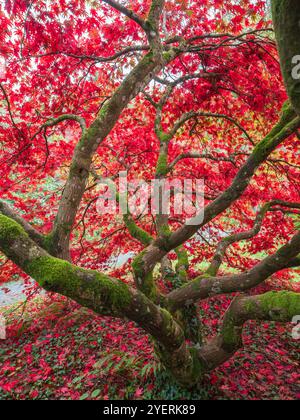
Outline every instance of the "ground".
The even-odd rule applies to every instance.
[[[74,304],[56,296],[35,299],[27,305],[26,312],[21,306],[8,316],[9,320],[8,339],[1,342],[0,357],[0,399],[157,399],[176,400],[180,399],[249,400],[263,399],[270,400],[291,400],[300,399],[299,342],[292,339],[292,325],[249,323],[245,330],[244,339],[245,347],[230,361],[206,377],[197,389],[188,391],[176,386],[163,370],[153,355],[153,345],[150,339],[132,323],[108,318],[98,317]],[[202,303],[201,310],[206,319],[205,326],[208,335],[216,333],[218,322],[229,302],[229,298],[219,298]]]

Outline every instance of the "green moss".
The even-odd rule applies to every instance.
[[[122,282],[115,279],[111,279],[105,275],[92,271],[88,271],[74,266],[68,262],[48,256],[44,256],[25,263],[25,271],[38,282],[41,286],[47,290],[59,293],[74,299],[80,303],[84,304],[85,299],[89,300],[93,299],[94,305],[100,309],[111,312],[111,308],[118,313],[122,308],[130,303],[131,297],[128,287]]]
[[[189,263],[187,251],[182,247],[178,247],[175,251],[178,259],[177,261],[176,268],[176,272],[178,276],[178,283],[177,287],[181,287],[182,286],[186,283],[188,279],[188,275],[187,271],[189,267]]]
[[[184,268],[186,271],[189,267],[189,263],[188,254],[186,250],[182,247],[178,247],[175,251],[178,259],[177,266],[176,264],[176,269]]]
[[[168,238],[170,237],[172,233],[170,229],[169,225],[165,224],[161,226],[160,226],[158,230],[159,235],[163,237]]]
[[[242,340],[241,327],[236,326],[233,317],[232,319],[230,315],[228,315],[225,320],[221,334],[222,336],[223,341],[222,346],[227,353],[231,353],[241,346],[242,342]]]
[[[168,143],[172,138],[172,136],[164,131],[162,130],[161,130],[157,132],[157,135],[159,139],[162,143]]]
[[[124,221],[126,226],[128,229],[131,236],[138,240],[143,244],[147,246],[150,245],[153,239],[147,232],[137,226],[133,219],[131,215],[128,214],[123,216]]]
[[[105,117],[109,109],[109,101],[105,103],[102,107],[99,113],[99,118],[101,118]]]
[[[211,275],[207,273],[203,273],[202,275],[196,278],[190,283],[193,290],[195,291],[199,291],[201,287],[201,280],[208,279],[210,279],[212,277]],[[183,287],[185,287],[184,285]]]
[[[135,258],[132,264],[132,267],[137,285],[140,291],[146,295],[150,300],[155,301],[158,299],[158,295],[157,291],[153,277],[153,272],[145,273],[143,259],[146,252],[147,251],[143,251]]]
[[[154,62],[154,55],[153,51],[150,51],[149,53],[144,56],[142,62],[144,66],[147,66],[153,62]]]
[[[184,332],[185,337],[191,342],[200,345],[202,344],[202,333],[200,319],[198,315],[198,309],[196,305],[192,304],[184,307],[176,312],[174,315],[177,321],[181,326]]]
[[[254,301],[249,300],[247,301],[246,302],[244,306],[247,312],[251,312],[256,310],[257,308],[257,306]]]
[[[165,309],[161,309],[161,311],[160,311],[163,318],[163,327],[162,329],[163,333],[167,335],[172,336],[174,331],[173,327],[174,323],[174,320],[170,312]]]
[[[199,357],[198,350],[195,348],[190,348],[190,352],[192,357],[193,362],[191,379],[194,381],[199,381],[205,372],[205,369]]]
[[[154,18],[156,14],[156,9],[161,7],[161,0],[152,0],[152,1],[149,13],[148,18],[146,21],[147,25],[149,25],[150,28],[154,29],[155,24],[156,26],[156,20],[155,22]]]
[[[11,247],[16,240],[22,237],[28,238],[27,234],[23,228],[18,223],[11,219],[1,214],[0,215],[0,247],[8,257],[10,255]]]
[[[158,176],[163,176],[167,175],[169,171],[168,162],[168,155],[165,153],[161,153],[158,159],[156,170],[157,177]]]
[[[292,319],[295,315],[300,315],[300,294],[292,292],[269,292],[259,297],[263,310],[268,313],[272,313],[272,317],[276,320],[288,321]]]
[[[4,242],[11,243],[17,239],[21,236],[27,236],[27,235],[23,228],[18,223],[11,219],[1,214],[0,215],[0,235],[2,242]]]
[[[266,137],[254,148],[253,155],[257,158],[258,162],[261,162],[262,158],[267,157],[274,147],[274,140],[281,132],[284,129],[288,130],[290,125],[291,125],[293,120],[296,116],[296,115],[289,102],[286,102],[283,106],[280,120]]]
[[[179,275],[181,280],[185,280],[186,278],[187,273],[186,270],[182,269],[181,268],[178,272],[178,276]]]
[[[168,250],[169,244],[169,239],[172,233],[172,232],[168,224],[169,223],[166,223],[159,226],[158,227],[158,235],[159,237],[156,242],[160,249],[167,250]]]
[[[43,247],[48,253],[52,254],[53,250],[53,234],[51,233],[49,234],[44,236],[43,243]]]
[[[287,100],[284,104],[281,111],[281,118],[279,124],[279,129],[281,129],[297,116],[289,100]]]
[[[172,60],[174,56],[174,51],[170,50],[172,51],[164,51],[163,53],[163,57],[166,62],[168,62]]]
[[[46,255],[22,262],[22,269],[39,283],[45,289],[51,291],[56,292],[74,299],[78,302],[83,304],[92,300],[95,310],[100,309],[108,312],[122,312],[123,307],[130,304],[131,300],[131,295],[127,286],[122,282],[118,280],[110,278],[94,271],[90,271],[79,268],[65,261],[53,257]],[[3,215],[0,215],[0,229],[1,247],[9,256],[11,247],[18,238],[22,237],[22,240],[30,240],[24,229],[19,224]],[[15,256],[14,261],[17,261]]]
[[[141,252],[134,260],[132,264],[132,267],[136,276],[142,277],[144,274],[144,269],[143,258],[145,254],[145,252]]]
[[[272,0],[272,8],[273,16],[275,17],[281,15],[282,11],[283,6],[284,8],[285,2],[282,0]]]
[[[57,259],[53,257],[48,256],[44,256],[28,262],[25,266],[26,272],[36,279],[42,287],[49,289],[57,287],[65,287],[66,290],[70,290],[75,289],[80,285],[80,279],[76,273],[76,269],[69,263],[65,261]]]

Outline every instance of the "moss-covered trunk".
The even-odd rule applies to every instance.
[[[300,115],[300,43],[300,2],[296,0],[272,0],[272,10],[274,26],[279,50],[282,71],[285,83],[290,100],[297,114]]]

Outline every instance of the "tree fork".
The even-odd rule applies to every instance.
[[[87,270],[77,267],[66,261],[51,256],[31,239],[19,223],[1,214],[0,215],[0,250],[26,273],[38,282],[42,288],[48,291],[60,294],[69,298],[101,315],[111,316],[121,318],[127,318],[135,322],[157,341],[162,352],[168,361],[168,366],[178,381],[182,382],[192,368],[194,363],[192,354],[186,344],[184,334],[181,328],[168,311],[157,306],[142,293],[129,287],[123,282],[92,270]]]
[[[289,102],[286,102],[283,107],[281,117],[278,122],[265,138],[257,145],[246,162],[240,169],[229,188],[225,191],[215,200],[207,206],[204,211],[204,221],[199,225],[193,226],[185,225],[170,235],[167,242],[165,238],[159,238],[150,245],[145,251],[143,260],[145,264],[144,270],[147,272],[152,271],[158,262],[171,251],[193,237],[196,232],[202,227],[206,225],[220,214],[227,209],[237,200],[238,200],[248,187],[255,172],[266,160],[273,151],[288,138],[297,131],[300,126],[300,118],[296,115]]]

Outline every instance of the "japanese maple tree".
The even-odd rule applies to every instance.
[[[299,29],[300,7],[291,1],[273,0],[273,25],[268,4],[264,1],[238,0],[227,2],[216,0],[139,0],[135,1],[93,0],[7,0],[0,5],[0,93],[2,97],[0,119],[1,151],[0,249],[3,255],[0,282],[6,282],[14,274],[32,277],[43,289],[68,297],[99,314],[132,320],[154,338],[156,354],[180,383],[188,387],[200,381],[204,374],[222,364],[241,348],[243,327],[248,320],[290,321],[300,313],[300,296],[291,282],[300,266],[299,199],[299,131],[300,126],[299,81],[292,77],[293,58],[300,53]],[[116,179],[120,171],[127,171],[128,180],[204,179],[205,205],[203,218],[196,224],[186,223],[187,214],[168,214],[161,209],[155,214],[135,215],[131,210],[122,215],[99,214],[97,210],[98,182],[104,178]],[[235,296],[220,325],[219,336],[205,338],[197,305],[199,301],[226,294]],[[268,280],[275,291],[260,293],[258,287]],[[285,86],[282,79],[273,27],[277,36]],[[131,259],[121,267],[115,264],[121,256]]]

